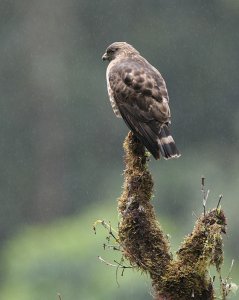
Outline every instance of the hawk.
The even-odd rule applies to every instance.
[[[169,105],[169,98],[165,82],[159,71],[154,67],[144,58],[140,54],[133,46],[125,42],[116,42],[107,47],[105,54],[102,57],[103,60],[108,60],[109,62],[106,73],[107,87],[109,97],[113,110],[117,117],[122,117],[125,122],[130,129],[154,157],[155,159],[159,159],[161,154],[166,159],[179,157],[180,154],[170,133],[169,126],[171,117]]]

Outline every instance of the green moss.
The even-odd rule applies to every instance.
[[[152,196],[153,188],[153,180],[147,168],[147,156],[143,146],[132,133],[129,133],[124,142],[125,158],[126,168],[124,174],[125,178],[123,192],[121,196],[118,200],[118,210],[121,216],[121,220],[119,226],[119,242],[123,250],[124,257],[128,259],[132,266],[149,273],[152,280],[152,284],[155,291],[155,299],[176,300],[187,300],[192,298],[196,300],[210,300],[215,299],[212,283],[208,275],[208,269],[210,265],[215,265],[219,272],[223,261],[222,240],[221,234],[225,232],[226,220],[223,211],[218,209],[214,209],[206,213],[199,218],[196,223],[193,231],[190,235],[186,236],[174,260],[170,254],[168,241],[162,230],[158,221],[157,221],[154,209],[150,201]]]
[[[153,189],[153,181],[151,175],[147,169],[147,157],[144,148],[140,142],[134,137],[132,133],[129,133],[124,143],[126,169],[124,173],[125,175],[124,189],[122,195],[118,201],[118,208],[119,212],[122,217],[119,227],[119,237],[120,243],[124,250],[125,257],[130,261],[132,265],[150,273],[159,275],[163,274],[166,266],[170,260],[168,240],[164,235],[157,221],[153,207],[150,201]]]

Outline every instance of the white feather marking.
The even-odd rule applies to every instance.
[[[157,139],[158,143],[165,144],[173,143],[174,141],[172,137],[173,136],[169,136],[165,137],[160,138],[162,139]]]

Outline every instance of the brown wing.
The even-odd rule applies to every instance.
[[[108,80],[113,93],[114,99],[122,117],[128,126],[136,135],[153,155],[155,158],[159,158],[159,151],[164,152],[159,141],[159,136],[162,124],[170,122],[170,111],[168,103],[168,95],[165,83],[160,73],[145,60],[140,57],[139,58],[129,59],[120,61],[111,67],[108,73]]]
[[[108,73],[108,79],[110,87],[113,93],[114,99],[119,109],[122,106],[137,119],[147,123],[150,120],[155,120],[161,123],[170,122],[170,111],[168,103],[168,95],[165,83],[160,73],[146,61],[142,58],[136,59],[132,59],[123,60],[112,66]]]

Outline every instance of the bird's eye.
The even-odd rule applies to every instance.
[[[111,48],[107,49],[107,54],[112,54],[118,50],[118,48]]]
[[[114,50],[110,48],[110,49],[107,50],[107,54],[111,54],[114,53]]]

